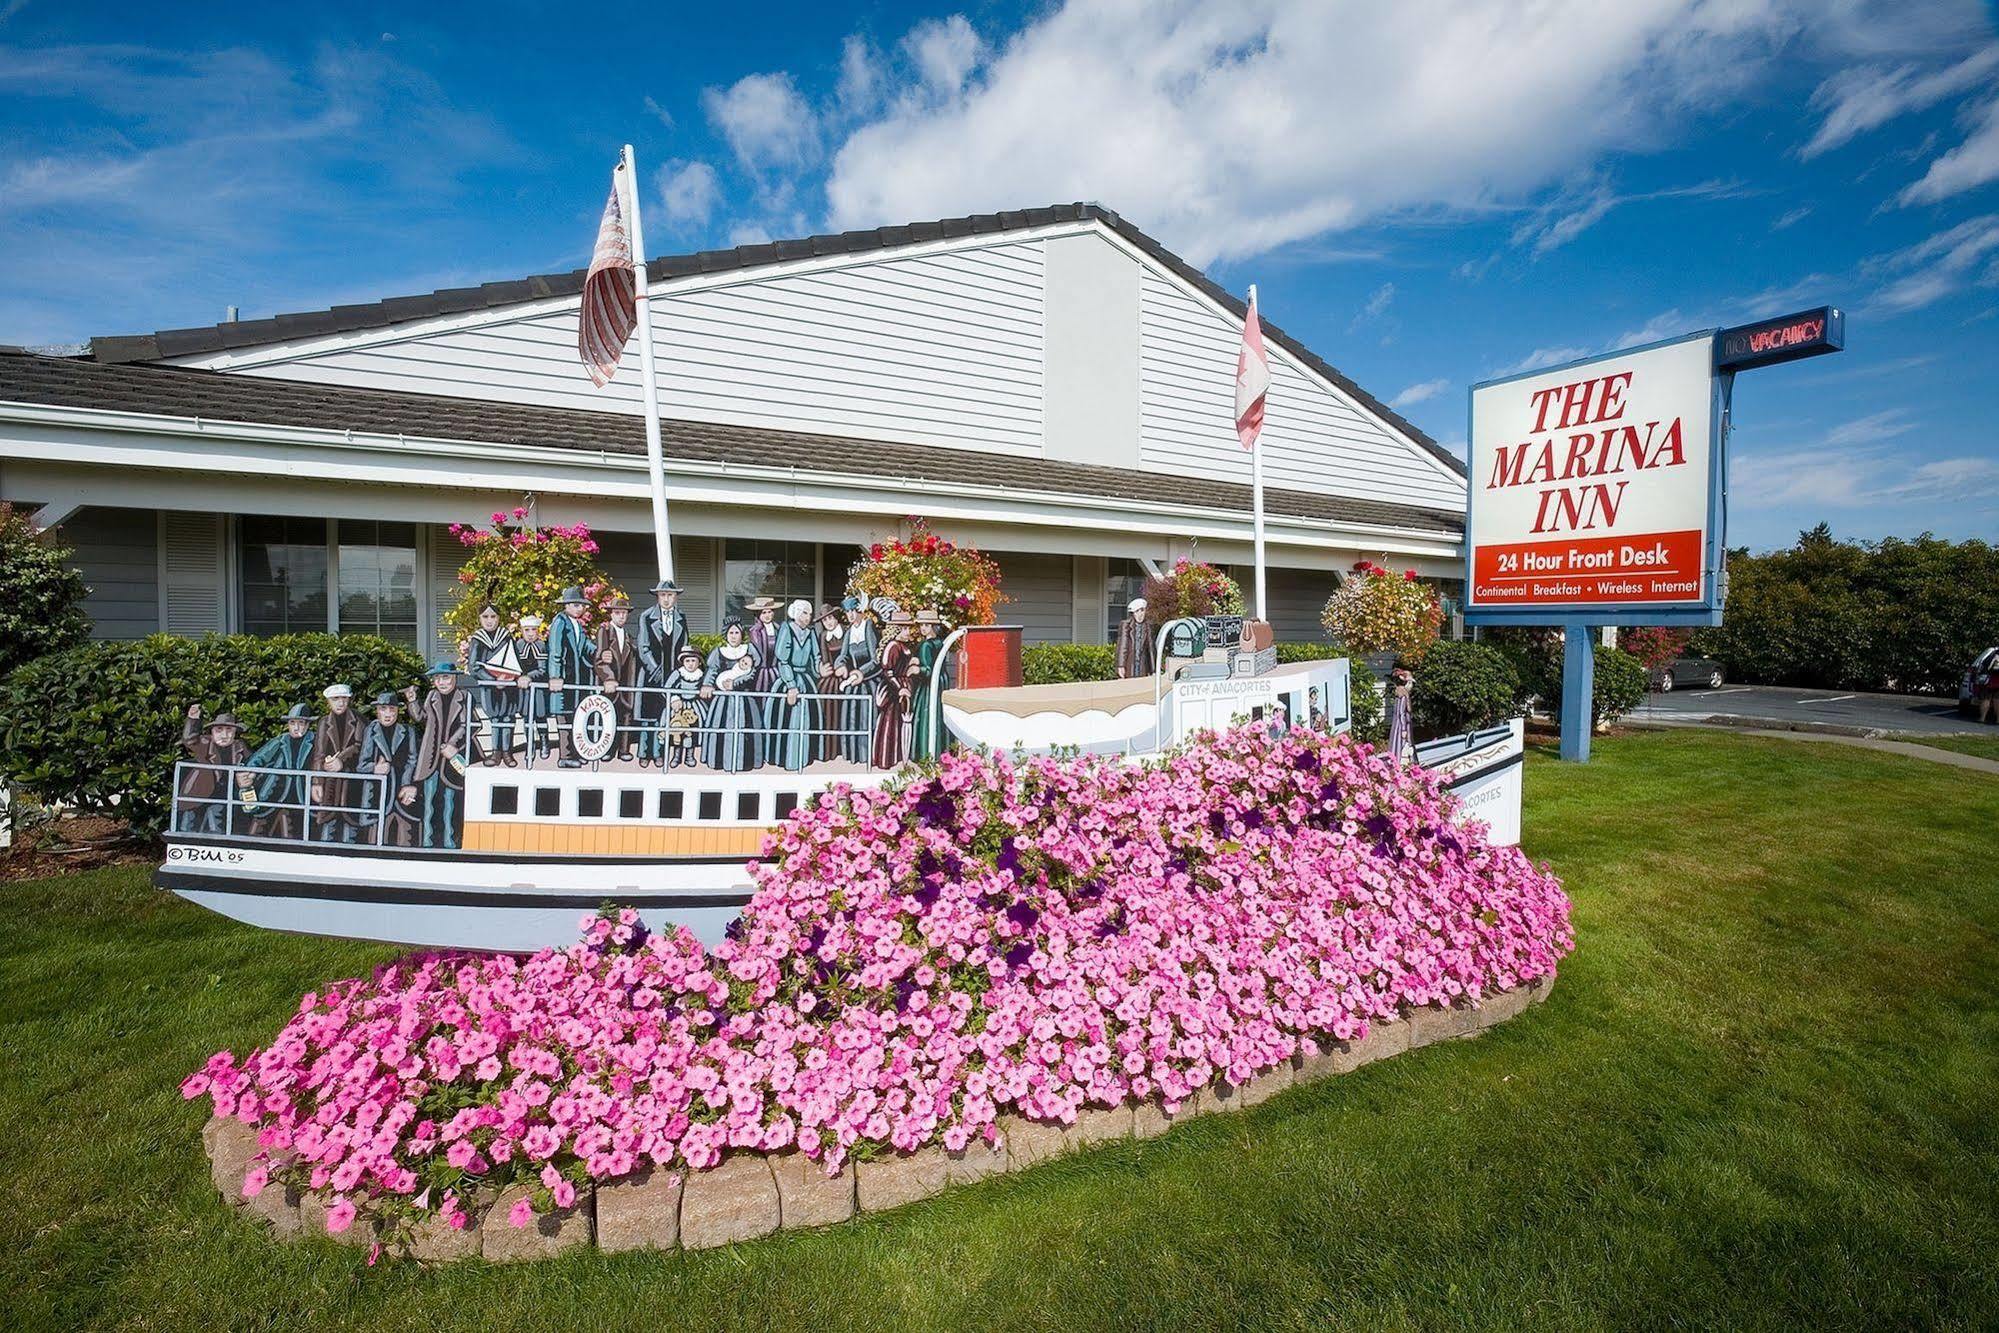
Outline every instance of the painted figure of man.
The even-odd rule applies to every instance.
[[[629,760],[635,758],[634,707],[636,696],[633,688],[638,682],[640,667],[634,637],[628,626],[631,603],[620,595],[609,604],[607,623],[599,627],[596,638],[597,658],[597,681],[613,701],[618,732],[616,747],[622,758]]]
[[[202,708],[196,703],[186,713],[181,743],[192,764],[204,766],[186,769],[181,778],[179,824],[180,831],[218,835],[230,831],[229,806],[235,797],[236,775],[226,770],[241,767],[248,759],[249,749],[239,738],[239,725],[232,712],[223,711],[201,726]]]
[[[311,709],[305,704],[296,704],[286,714],[284,730],[254,751],[247,760],[250,768],[268,771],[254,779],[255,802],[250,828],[252,836],[284,840],[302,839],[305,833],[305,810],[309,782],[304,773],[310,769],[314,741]]]
[[[564,687],[591,681],[595,676],[596,652],[594,640],[584,621],[589,604],[580,587],[564,588],[561,594],[563,610],[555,619],[549,635],[547,663],[550,713],[558,730],[561,748],[560,768],[579,768],[583,765],[574,750],[573,714],[583,692]]]
[[[314,729],[313,742],[308,765],[315,774],[336,774],[353,770],[358,760],[363,730],[362,718],[351,708],[352,690],[347,684],[335,683],[322,691],[328,708]],[[314,840],[325,842],[352,843],[357,838],[360,810],[356,802],[362,794],[356,785],[340,779],[315,777],[311,785]]]
[[[842,603],[846,624],[840,651],[835,663],[836,689],[846,697],[842,705],[841,755],[850,762],[864,765],[869,759],[875,726],[874,683],[880,672],[879,633],[860,597],[850,596]]]
[[[681,653],[690,645],[686,617],[678,608],[680,589],[673,579],[657,581],[651,588],[657,602],[640,613],[637,630],[638,678],[643,690],[634,714],[642,729],[640,760],[665,763],[666,736],[659,724],[666,715],[668,703],[665,692],[679,664]]]
[[[813,627],[811,603],[801,599],[790,602],[786,618],[773,637],[774,689],[782,692],[769,702],[771,757],[793,772],[804,768],[814,760],[819,711],[810,695],[818,689],[820,658],[819,638]]]
[[[465,761],[462,748],[468,743],[470,711],[468,697],[457,688],[457,668],[453,662],[439,662],[430,669],[431,692],[423,699],[419,714],[421,739],[412,782],[402,795],[419,799],[421,820],[420,845],[429,848],[456,848],[462,826]]]
[[[402,699],[392,692],[383,692],[374,699],[374,717],[364,729],[358,770],[376,775],[381,781],[372,787],[372,798],[360,821],[364,830],[372,830],[379,817],[383,822],[379,840],[382,845],[405,848],[417,845],[416,774],[419,744],[415,729],[402,720]]]
[[[1123,679],[1145,678],[1154,675],[1156,663],[1155,627],[1149,623],[1147,602],[1143,597],[1132,599],[1127,606],[1128,616],[1119,628],[1115,656],[1117,676]]]
[[[513,736],[520,710],[522,664],[518,638],[514,631],[503,624],[499,608],[490,602],[479,609],[479,625],[466,640],[463,651],[464,665],[474,681],[477,706],[491,726],[492,742],[490,748],[482,747],[485,766],[514,765]]]

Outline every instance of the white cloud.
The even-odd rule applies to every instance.
[[[1989,214],[1964,221],[1919,243],[1874,262],[1871,267],[1878,272],[1897,274],[1875,294],[1870,304],[1887,313],[1902,313],[1929,305],[1962,289],[1972,279],[1972,272],[1991,255],[1999,252],[1999,214]]]
[[[1841,447],[1829,438],[1822,447],[1788,449],[1769,454],[1740,451],[1731,460],[1730,505],[1756,511],[1794,507],[1861,507],[1929,505],[1941,502],[1960,504],[1999,496],[1999,460],[1971,455],[1925,461],[1911,466],[1905,456],[1878,446]]]
[[[728,245],[733,246],[742,246],[767,244],[773,239],[771,234],[761,225],[754,223],[738,223],[730,228],[728,235]]]
[[[674,128],[675,122],[674,118],[666,108],[650,95],[645,95],[642,104],[646,111],[657,119],[664,128],[670,129]]]
[[[882,113],[847,136],[835,155],[826,194],[834,226],[860,226],[1074,199],[1098,199],[1132,215],[1195,263],[1248,255],[1402,210],[1483,207],[1516,199],[1588,166],[1609,148],[1660,146],[1677,127],[1749,83],[1819,7],[1801,0],[1635,0],[1608,6],[1589,0],[1516,0],[1470,8],[1435,0],[1391,5],[1295,0],[1244,0],[1224,7],[1185,0],[1070,0],[967,67],[959,92],[941,95],[961,66],[921,59]],[[1493,96],[1490,71],[1505,69],[1508,87],[1532,94]]]
[[[978,63],[985,49],[983,41],[962,15],[953,15],[943,20],[929,20],[918,24],[902,39],[902,49],[914,65],[926,91],[934,97],[951,98],[962,92],[967,79]]]
[[[713,168],[703,161],[684,161],[675,159],[664,163],[656,175],[661,206],[669,225],[677,229],[699,228],[707,223],[721,194],[719,180]]]
[[[1826,435],[1827,445],[1839,448],[1875,443],[1907,433],[1915,428],[1916,423],[1910,420],[1905,409],[1892,408],[1861,417],[1836,427]]]
[[[746,75],[725,89],[707,88],[701,99],[711,122],[726,140],[740,163],[751,170],[803,167],[818,155],[818,121],[787,72]]]
[[[1963,142],[1932,161],[1924,175],[1898,194],[1898,202],[1906,205],[1938,202],[1999,178],[1999,95],[1967,116],[1968,130]]]
[[[1892,67],[1868,66],[1843,70],[1822,82],[1812,96],[1811,107],[1824,113],[1819,129],[1800,151],[1800,156],[1808,160],[1901,116],[1924,109],[1979,85],[1999,64],[1999,45],[1989,45],[1942,69],[1926,72],[1911,63]]]
[[[1777,231],[1785,230],[1802,221],[1813,212],[1812,206],[1806,205],[1789,210],[1776,219],[1772,226],[1772,230]]]
[[[1626,204],[1676,198],[1702,198],[1715,199],[1740,197],[1752,192],[1739,181],[1711,180],[1691,185],[1622,195],[1601,179],[1578,190],[1566,191],[1540,207],[1514,228],[1511,239],[1516,246],[1532,241],[1532,253],[1537,257],[1562,246],[1592,226],[1615,208]]]
[[[1447,390],[1451,383],[1448,379],[1439,378],[1413,384],[1404,389],[1389,400],[1389,406],[1398,409],[1417,404],[1436,397]]]
[[[858,116],[869,113],[879,101],[883,75],[878,54],[864,37],[854,34],[844,38],[840,67],[840,74],[835,97],[836,111],[847,116]]]

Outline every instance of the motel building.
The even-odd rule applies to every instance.
[[[1026,642],[1108,642],[1147,572],[1193,552],[1251,583],[1250,463],[1231,426],[1243,303],[1113,212],[1079,203],[650,260],[649,276],[675,568],[691,630],[709,631],[751,597],[836,599],[861,546],[897,535],[912,514],[995,555]],[[88,608],[99,636],[327,631],[377,633],[427,652],[458,590],[459,544],[446,528],[529,502],[540,523],[588,523],[602,545],[602,567],[642,604],[655,572],[636,346],[609,387],[595,389],[576,353],[582,270],[298,314],[94,340],[85,349],[0,350],[0,496],[62,527],[92,590]],[[1363,557],[1417,570],[1454,598],[1461,585],[1466,478],[1456,459],[1312,351],[1266,323],[1272,378],[1264,435],[1270,612],[1281,639],[1320,639],[1318,612],[1341,572]]]

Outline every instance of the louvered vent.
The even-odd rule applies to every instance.
[[[168,633],[190,636],[219,633],[224,629],[225,594],[224,521],[221,515],[169,512],[162,514],[162,625]]]

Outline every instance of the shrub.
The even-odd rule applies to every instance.
[[[1142,592],[1148,604],[1148,615],[1154,624],[1163,624],[1175,618],[1243,614],[1245,603],[1241,588],[1232,578],[1211,564],[1182,557],[1176,561],[1170,574],[1148,578]]]
[[[1685,653],[1693,637],[1693,631],[1689,628],[1665,626],[1639,626],[1622,630],[1618,636],[1618,647],[1634,657],[1649,670],[1661,667]]]
[[[650,1167],[708,1169],[729,1153],[798,1151],[832,1169],[848,1160],[993,1138],[1002,1112],[1066,1124],[1082,1110],[1153,1098],[1174,1109],[1220,1078],[1237,1084],[1409,1011],[1548,977],[1574,945],[1567,899],[1551,873],[1451,822],[1454,803],[1423,774],[1339,738],[1247,726],[1144,766],[1109,759],[947,754],[936,771],[888,787],[827,794],[774,834],[747,909],[713,951],[684,931],[649,936],[633,911],[589,922],[581,943],[527,957],[422,953],[306,996],[271,1045],[241,1059],[219,1051],[181,1090],[255,1127],[274,1165],[252,1166],[248,1193],[274,1175],[335,1194],[328,1226],[349,1225],[357,1204],[382,1213],[462,1212],[469,1193],[521,1182],[533,1191],[507,1220],[521,1227],[590,1180],[613,1180]]]
[[[1022,652],[1023,682],[1031,685],[1110,680],[1116,677],[1115,649],[1114,645],[1078,644],[1037,644],[1025,647]]]
[[[1452,735],[1490,726],[1520,712],[1526,701],[1519,674],[1512,662],[1498,650],[1479,643],[1443,641],[1433,646],[1416,671],[1411,699],[1412,725],[1419,740]]]
[[[1593,724],[1606,722],[1628,713],[1644,701],[1648,681],[1645,666],[1628,653],[1598,643],[1595,647],[1592,704]],[[1558,644],[1556,650],[1544,659],[1539,680],[1530,688],[1551,716],[1560,717],[1564,671],[1563,655]]]
[[[33,657],[63,650],[86,639],[91,625],[82,605],[89,592],[80,573],[69,564],[74,552],[60,544],[55,534],[40,528],[9,503],[0,503],[0,679]]]
[[[419,682],[424,664],[416,654],[378,638],[316,634],[274,637],[212,636],[196,640],[158,634],[138,642],[92,642],[26,664],[0,685],[0,777],[48,803],[57,801],[91,811],[115,811],[141,832],[163,828],[170,808],[173,763],[182,756],[179,743],[186,707],[199,702],[208,716],[230,709],[242,723],[245,740],[260,739],[279,731],[283,713],[296,702],[319,703],[324,687],[337,681],[349,684],[363,707],[374,693]]]
[[[1413,667],[1439,639],[1443,616],[1441,600],[1435,587],[1420,582],[1413,568],[1398,574],[1367,561],[1358,562],[1323,608],[1320,620],[1336,643],[1357,654],[1394,653]]]
[[[548,625],[562,609],[561,592],[572,585],[581,589],[590,605],[583,618],[586,625],[595,624],[620,590],[597,568],[598,546],[585,525],[538,528],[529,524],[525,505],[508,513],[494,512],[491,529],[453,523],[449,529],[469,552],[457,576],[463,590],[457,602],[444,614],[441,637],[454,650],[479,627],[479,610],[490,601],[500,612],[503,623],[515,623],[523,614],[536,613]]]
[[[871,545],[864,559],[851,570],[848,583],[856,593],[869,599],[888,598],[909,612],[934,607],[949,627],[996,624],[998,606],[1008,599],[1001,592],[997,563],[973,547],[947,540],[930,531],[925,520],[915,519],[909,538]]]

